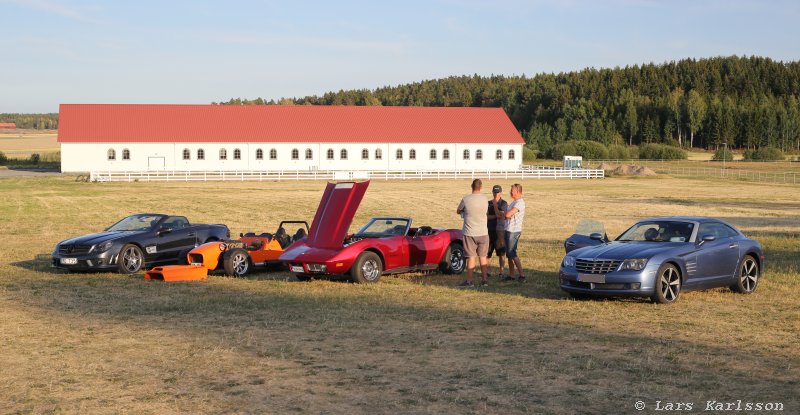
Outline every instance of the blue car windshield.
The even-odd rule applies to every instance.
[[[160,215],[134,215],[123,219],[110,227],[106,231],[142,231],[149,230],[155,226],[164,216]]]
[[[660,242],[686,242],[690,241],[694,228],[694,224],[690,222],[666,221],[644,221],[636,224],[617,238],[617,241],[637,241]]]

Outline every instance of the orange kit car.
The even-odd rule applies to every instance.
[[[271,265],[281,265],[278,259],[287,247],[295,241],[305,238],[309,227],[307,221],[282,221],[274,234],[264,233],[257,235],[251,232],[240,235],[240,240],[210,242],[199,246],[191,250],[187,255],[188,265],[180,265],[156,267],[145,273],[145,280],[181,281],[205,279],[209,271],[223,269],[225,274],[231,276],[243,276],[252,271],[253,267],[267,267]],[[291,237],[287,234],[284,225],[295,224],[303,225]]]

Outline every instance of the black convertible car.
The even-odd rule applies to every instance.
[[[115,270],[124,274],[136,273],[146,266],[175,264],[185,260],[188,251],[202,243],[229,239],[230,232],[226,225],[218,224],[211,225],[201,224],[191,224],[184,216],[172,216],[160,214],[138,214],[124,218],[103,232],[67,239],[57,244],[52,254],[53,266],[73,271],[104,270]]]

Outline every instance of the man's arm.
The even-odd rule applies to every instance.
[[[462,200],[458,206],[456,212],[456,214],[461,215],[464,210],[464,203],[463,198]]]
[[[504,217],[507,219],[509,219],[515,215],[520,210],[515,207],[510,210],[506,212]]]

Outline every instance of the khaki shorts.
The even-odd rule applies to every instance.
[[[468,236],[464,235],[464,247],[467,257],[486,257],[488,253],[489,249],[489,235],[475,236]]]

